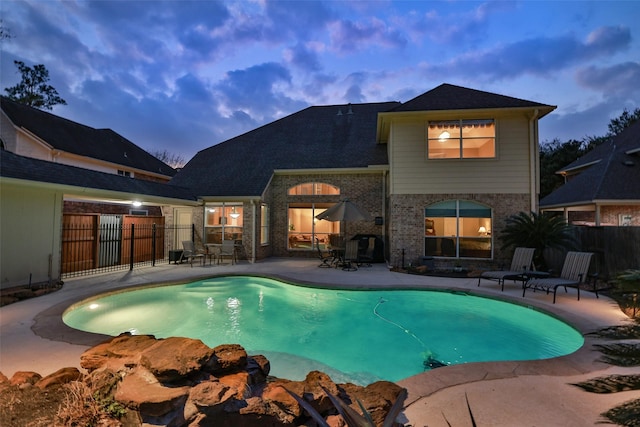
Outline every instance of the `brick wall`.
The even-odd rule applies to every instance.
[[[505,262],[510,263],[512,253],[505,253],[500,249],[501,243],[498,238],[500,230],[504,228],[506,219],[517,212],[529,212],[529,197],[525,194],[446,194],[428,195],[415,194],[411,195],[391,195],[389,201],[389,216],[387,220],[389,224],[388,249],[389,263],[394,266],[400,266],[402,262],[402,254],[403,248],[405,264],[412,260],[424,255],[424,209],[433,203],[450,200],[468,200],[488,205],[492,210],[492,231],[494,256],[493,260],[479,260],[463,259],[459,261],[464,267],[472,269],[479,268],[487,268]],[[451,266],[458,261],[442,259],[436,262],[438,267]]]
[[[271,255],[276,256],[316,257],[318,253],[311,251],[292,251],[287,249],[288,225],[287,209],[290,203],[336,203],[346,198],[357,205],[371,216],[370,221],[359,221],[347,225],[347,238],[357,234],[372,234],[379,235],[383,234],[382,226],[374,224],[374,217],[383,215],[383,193],[382,174],[309,174],[307,175],[276,175],[272,181],[269,191],[270,196],[268,202],[271,209]],[[288,189],[296,185],[310,182],[320,182],[330,184],[339,188],[341,195],[303,196],[287,196]]]

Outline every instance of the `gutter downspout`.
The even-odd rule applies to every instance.
[[[256,210],[257,212],[256,206],[258,202],[257,200],[253,200],[252,203],[252,239],[251,258],[251,262],[252,264],[256,262],[256,250],[257,252],[256,243],[256,226],[257,222],[256,217]]]
[[[539,110],[535,108],[533,116],[529,120],[530,155],[530,212],[537,212],[537,184],[539,177],[539,154],[538,156],[539,150],[537,138],[537,132],[534,131],[535,121],[539,115]]]

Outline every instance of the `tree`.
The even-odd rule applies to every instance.
[[[4,22],[1,18],[0,21],[0,40],[7,39],[9,39],[13,37],[11,33],[9,28],[7,28],[4,24]]]
[[[640,108],[636,108],[633,113],[629,113],[629,111],[625,108],[620,116],[611,120],[608,126],[609,136],[615,136],[621,133],[625,129],[635,122],[635,121],[640,120]]]
[[[26,65],[21,61],[16,60],[14,63],[21,74],[21,82],[14,86],[9,88],[5,88],[9,98],[17,102],[37,108],[51,110],[53,105],[59,104],[66,105],[66,101],[60,97],[56,89],[52,86],[48,84],[49,78],[49,73],[43,64],[36,65],[32,68]]]
[[[181,155],[168,152],[166,149],[162,151],[158,150],[151,152],[152,155],[173,168],[176,169],[183,167],[186,163],[185,159]]]
[[[537,269],[547,272],[547,266],[544,257],[544,251],[546,248],[557,249],[574,249],[576,246],[576,242],[572,234],[570,227],[562,216],[546,212],[540,214],[520,212],[507,218],[505,227],[501,232],[500,238],[503,243],[503,249],[514,247],[524,247],[535,248],[534,263]]]

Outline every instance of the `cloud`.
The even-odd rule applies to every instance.
[[[528,39],[500,46],[494,49],[481,52],[468,53],[444,64],[422,64],[421,67],[426,75],[431,77],[448,76],[474,77],[489,81],[499,80],[507,78],[511,79],[527,74],[542,76],[548,76],[554,73],[585,61],[608,56],[626,49],[629,45],[631,40],[630,29],[623,27],[603,27],[596,30],[589,35],[586,42],[582,42],[571,36],[545,37]]]
[[[601,92],[606,96],[633,96],[640,97],[640,62],[626,62],[608,67],[603,67],[591,66],[580,69],[576,72],[576,81],[583,87],[596,91]]]
[[[285,54],[285,58],[288,62],[304,71],[311,72],[316,72],[321,70],[322,66],[316,52],[299,43],[292,48],[286,49]]]
[[[222,98],[220,107],[229,112],[237,110],[242,110],[258,121],[275,118],[284,111],[290,112],[305,104],[286,95],[287,89],[291,84],[291,74],[285,67],[276,63],[265,63],[240,70],[236,70],[228,72],[225,79],[215,85],[215,90]]]
[[[461,45],[468,42],[474,42],[486,38],[487,32],[487,28],[490,23],[490,18],[499,13],[513,9],[515,2],[509,1],[492,1],[490,2],[482,3],[476,7],[461,13],[457,12],[444,15],[435,10],[430,10],[422,14],[413,14],[412,22],[409,27],[414,33],[426,35],[432,41],[438,44],[451,45]]]
[[[406,46],[408,42],[406,38],[401,32],[389,27],[381,20],[372,17],[368,22],[354,22],[350,20],[339,20],[329,25],[331,45],[333,50],[342,54],[346,54],[365,49],[370,46],[379,46],[389,48],[402,49]]]

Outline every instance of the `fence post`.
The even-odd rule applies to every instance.
[[[152,266],[155,266],[156,256],[156,225],[154,222],[152,225]]]
[[[133,271],[134,267],[134,252],[135,246],[134,242],[135,236],[135,225],[133,222],[131,225],[131,229],[130,250],[130,271]]]

